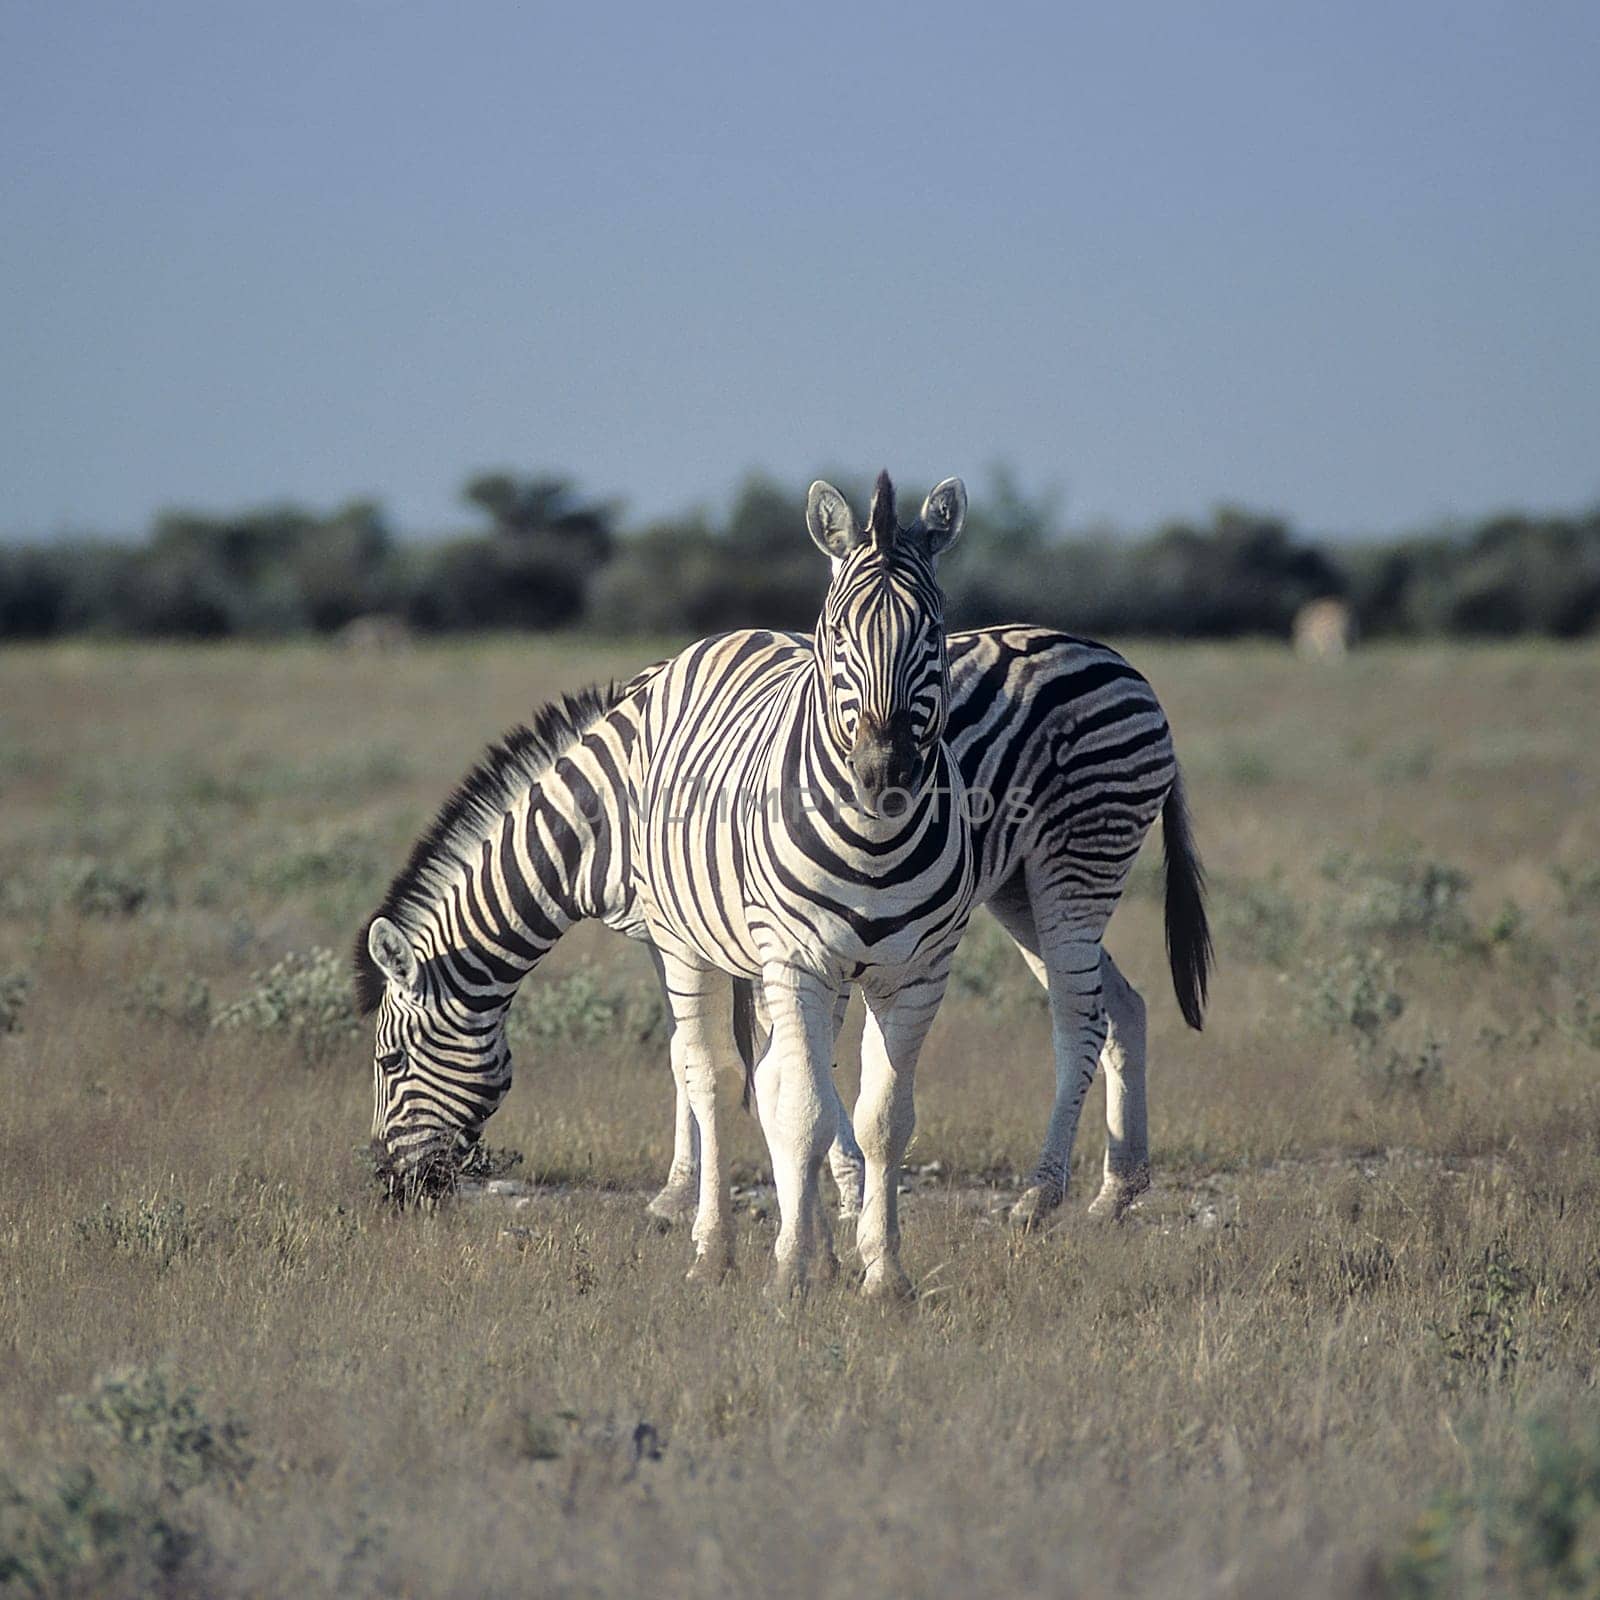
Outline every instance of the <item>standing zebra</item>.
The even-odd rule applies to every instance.
[[[910,1286],[898,1259],[897,1170],[912,1128],[912,1074],[970,908],[974,866],[958,771],[944,740],[950,677],[933,559],[959,536],[967,499],[958,479],[936,487],[911,529],[898,526],[891,482],[881,474],[865,529],[830,485],[814,484],[807,501],[807,529],[832,563],[832,579],[810,650],[776,651],[772,634],[736,633],[700,643],[637,681],[630,692],[564,703],[496,749],[451,798],[368,926],[356,956],[363,1009],[376,1009],[374,1135],[396,1174],[413,1173],[475,1137],[510,1085],[504,1019],[517,984],[572,922],[593,915],[654,944],[673,1012],[676,1054],[703,1137],[696,1268],[719,1275],[729,1258],[727,1187],[715,1128],[716,1066],[730,1060],[734,1019],[724,972],[760,980],[774,1031],[754,1079],[780,1196],[777,1283],[804,1284],[819,1246],[832,1264],[816,1185],[837,1125],[831,1075],[834,1004],[853,982],[866,994],[870,1013],[858,1116],[866,1173],[858,1240],[868,1293],[902,1294]]]
[[[1201,1026],[1211,957],[1200,867],[1167,721],[1148,682],[1118,654],[1106,647],[1042,628],[1013,625],[950,635],[951,705],[947,737],[962,773],[977,862],[976,903],[985,904],[1016,943],[1050,1000],[1057,1086],[1044,1147],[1011,1217],[1019,1227],[1036,1226],[1063,1201],[1080,1109],[1100,1059],[1107,1066],[1107,1143],[1102,1184],[1090,1213],[1115,1217],[1149,1184],[1145,1004],[1100,942],[1134,859],[1158,812],[1162,815],[1166,863],[1165,924],[1171,974],[1182,1014],[1192,1028]],[[693,1210],[698,1174],[692,1113],[675,1053],[678,1109],[672,1169],[649,1209],[667,1221]],[[840,1134],[830,1154],[844,1214],[853,1212],[862,1180],[862,1159],[841,1105]],[[772,648],[804,653],[810,642],[788,634]]]

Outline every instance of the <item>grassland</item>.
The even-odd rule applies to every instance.
[[[1087,1107],[1069,1209],[1042,1237],[1010,1238],[989,1205],[1032,1160],[1051,1092],[1045,1015],[1022,966],[990,927],[976,924],[919,1075],[918,1184],[904,1211],[916,1306],[884,1312],[835,1289],[777,1308],[760,1294],[773,1223],[758,1204],[741,1214],[738,1276],[712,1293],[686,1286],[687,1240],[654,1232],[641,1210],[670,1153],[670,1083],[643,956],[594,929],[574,933],[518,1001],[518,1084],[490,1133],[546,1185],[522,1211],[458,1204],[399,1216],[378,1203],[355,1152],[369,1121],[369,1056],[342,997],[343,951],[419,827],[484,741],[556,689],[640,665],[644,648],[505,641],[363,660],[307,646],[191,650],[80,646],[0,651],[0,1585],[24,1593],[431,1595],[1283,1595],[1600,1593],[1600,739],[1600,649],[1372,650],[1331,671],[1269,649],[1130,648],[1167,703],[1191,785],[1221,957],[1206,1034],[1185,1032],[1163,977],[1155,850],[1140,867],[1109,942],[1150,1003],[1154,1194],[1120,1226],[1085,1221],[1101,1150],[1099,1090]],[[739,1177],[760,1180],[759,1136],[737,1125]]]

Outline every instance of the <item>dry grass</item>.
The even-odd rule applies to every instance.
[[[887,1314],[834,1290],[777,1310],[759,1292],[772,1224],[746,1211],[736,1280],[708,1295],[682,1283],[688,1242],[651,1231],[639,1203],[668,1158],[670,1089],[640,953],[589,929],[572,936],[524,996],[518,1087],[490,1133],[558,1184],[513,1218],[486,1205],[396,1216],[378,1204],[355,1156],[370,1114],[364,1039],[319,1012],[314,961],[258,993],[254,981],[287,955],[344,946],[423,819],[487,737],[553,690],[641,663],[643,650],[502,642],[366,663],[306,647],[191,651],[76,647],[0,653],[0,1476],[0,1582],[52,1592],[258,1594],[1447,1594],[1461,1577],[1428,1565],[1429,1534],[1499,1593],[1539,1592],[1508,1527],[1546,1416],[1582,1439],[1600,1359],[1600,1093],[1599,652],[1550,650],[1366,652],[1340,671],[1313,671],[1272,649],[1133,650],[1167,702],[1189,774],[1223,957],[1206,1035],[1186,1034],[1164,983],[1154,877],[1142,871],[1110,942],[1150,1001],[1156,1195],[1122,1227],[1087,1226],[1083,1176],[1059,1228],[1019,1243],[994,1224],[975,1185],[1028,1167],[1049,1099],[1046,1028],[1021,966],[980,926],[925,1058],[914,1160],[944,1168],[907,1203],[907,1260],[924,1293],[913,1311]],[[133,1363],[196,1390],[184,1426],[131,1442],[60,1400]],[[249,1471],[210,1472],[194,1418],[248,1423]],[[1078,1167],[1099,1163],[1099,1091],[1087,1109]],[[764,1165],[754,1130],[740,1122],[735,1150],[749,1177]],[[1592,1505],[1578,1551],[1600,1552]],[[243,1000],[243,1024],[211,1024]]]

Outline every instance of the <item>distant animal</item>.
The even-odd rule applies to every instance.
[[[752,1076],[780,1196],[776,1283],[788,1288],[833,1265],[817,1175],[837,1129],[831,1073],[835,1002],[854,982],[870,1008],[858,1118],[866,1176],[857,1239],[868,1294],[904,1294],[910,1286],[899,1261],[898,1170],[912,1127],[912,1075],[971,905],[974,865],[959,772],[945,740],[950,673],[934,559],[960,535],[967,504],[959,479],[938,485],[909,529],[898,524],[893,485],[880,475],[865,527],[831,485],[811,486],[806,526],[834,569],[817,629],[805,648],[779,651],[771,633],[734,633],[703,642],[641,677],[626,693],[592,695],[511,736],[456,792],[367,927],[356,958],[364,1008],[376,1010],[374,1139],[400,1176],[471,1141],[510,1085],[504,1017],[519,981],[573,921],[596,915],[653,943],[673,1012],[674,1044],[701,1135],[700,1204],[694,1231],[699,1273],[719,1276],[730,1256],[729,1198],[715,1115],[715,1068],[734,1061],[734,1011],[725,974],[760,980],[774,1032]],[[562,858],[560,882],[540,869],[551,854]],[[627,806],[611,809],[604,798],[620,784]]]
[[[1308,602],[1300,608],[1293,619],[1292,636],[1295,653],[1304,659],[1320,661],[1342,660],[1357,640],[1355,622],[1349,605],[1338,597],[1325,597]]]
[[[414,644],[411,629],[403,618],[391,614],[369,613],[354,617],[335,632],[333,640],[337,647],[350,653],[375,655],[400,653],[410,650]]]

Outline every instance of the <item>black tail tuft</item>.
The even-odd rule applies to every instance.
[[[741,1107],[748,1112],[751,1107],[754,1090],[754,1076],[757,1059],[756,1036],[757,1030],[752,980],[733,977],[733,1021],[735,1038],[745,1073]]]
[[[1162,812],[1165,862],[1165,921],[1166,943],[1175,993],[1186,1023],[1196,1030],[1201,1030],[1214,952],[1206,915],[1204,873],[1195,845],[1180,773],[1176,774]]]

